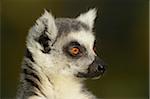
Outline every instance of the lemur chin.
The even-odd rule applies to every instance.
[[[21,74],[20,83],[17,96],[17,99],[95,99],[97,98],[85,89],[83,81],[87,78],[97,78],[103,74],[105,70],[105,64],[96,54],[95,40],[95,36],[93,31],[94,21],[96,17],[96,9],[90,9],[88,12],[81,14],[76,18],[54,18],[50,12],[45,11],[43,15],[38,19],[33,27],[29,31],[26,42],[26,52],[23,61],[21,69]]]

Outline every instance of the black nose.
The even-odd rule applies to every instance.
[[[103,74],[104,73],[106,69],[104,68],[106,67],[100,64],[99,63],[97,68],[98,72],[99,72]]]
[[[76,75],[78,76],[76,77],[83,77],[87,78],[100,77],[98,76],[103,75],[106,69],[106,65],[107,66],[100,58],[96,56],[94,61],[90,64],[87,70],[89,71],[85,73],[83,72],[84,73],[80,72]]]

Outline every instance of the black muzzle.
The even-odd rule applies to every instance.
[[[80,77],[89,78],[100,77],[98,76],[103,75],[106,69],[106,65],[100,58],[96,56],[94,61],[90,64],[88,68],[88,72],[87,73],[83,73],[79,72],[77,76]]]

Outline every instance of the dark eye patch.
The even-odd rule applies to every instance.
[[[67,46],[70,46],[81,47],[81,46],[78,42],[74,41],[70,42],[71,43]]]
[[[85,51],[86,51],[85,47],[81,45],[76,41],[73,41],[71,42],[65,46],[64,47],[63,49],[67,56],[71,56],[73,58],[79,58],[84,55]],[[78,48],[79,49],[79,53],[77,55],[73,55],[70,50],[73,48]]]

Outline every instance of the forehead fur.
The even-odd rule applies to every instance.
[[[72,39],[70,40],[75,40],[79,42],[81,44],[85,46],[89,49],[93,49],[93,45],[95,40],[95,37],[93,33],[86,31],[81,31],[74,33],[75,32],[71,32],[68,36],[68,38]]]
[[[80,30],[82,29],[88,31],[89,29],[89,27],[85,24],[75,19],[63,18],[57,18],[55,21],[58,31],[58,33],[61,33],[65,34],[63,33],[67,34],[71,32],[81,31]]]

